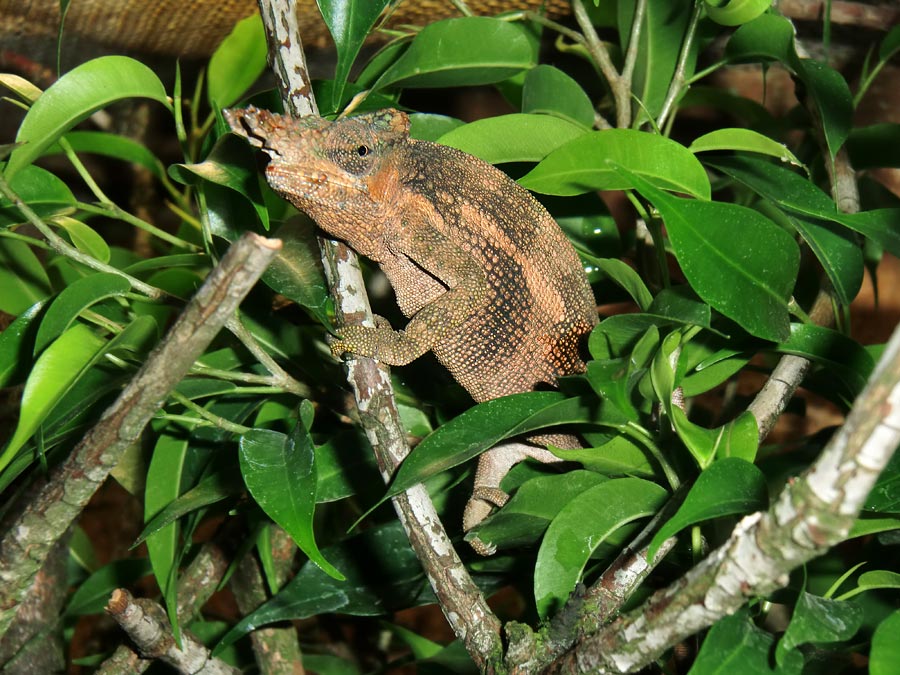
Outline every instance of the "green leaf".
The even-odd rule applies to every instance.
[[[443,87],[490,84],[501,81],[535,64],[536,53],[523,26],[492,18],[475,16],[439,21],[425,26],[415,37],[409,47],[379,79],[373,89],[389,87],[415,88],[420,87]]]
[[[863,592],[868,591],[882,589],[891,589],[895,590],[900,589],[900,574],[892,571],[884,570],[875,570],[861,574],[857,582],[857,587],[841,595],[837,600],[845,601]]]
[[[879,60],[886,61],[891,58],[900,48],[900,25],[894,25],[888,32],[882,41],[879,47]]]
[[[592,258],[590,262],[630,295],[642,311],[646,311],[653,301],[653,297],[636,271],[626,263],[618,259],[612,258]]]
[[[225,187],[242,195],[250,202],[264,227],[269,228],[269,217],[260,185],[259,173],[250,146],[234,134],[226,134],[218,139],[213,149],[204,162],[191,164],[174,164],[169,167],[169,175],[175,180],[186,185],[201,185],[206,181]]]
[[[336,86],[333,92],[332,105],[336,110],[342,98],[344,88],[352,66],[366,37],[390,0],[368,0],[364,3],[353,0],[316,0],[327,27],[333,38],[337,52],[337,63],[335,73]]]
[[[31,165],[26,167],[9,181],[10,189],[40,217],[45,219],[63,210],[71,209],[76,203],[75,197],[66,183],[53,174],[40,167]],[[18,209],[5,196],[0,196],[0,228],[7,228],[15,224],[25,222],[25,218]]]
[[[46,303],[38,302],[23,312],[8,326],[0,334],[0,388],[6,387],[12,384],[17,384],[27,372],[31,364],[31,355],[33,351],[30,347],[39,323],[38,319]]]
[[[267,515],[287,531],[305,554],[328,575],[339,580],[345,580],[344,575],[324,558],[316,543],[313,528],[313,520],[315,504],[316,474],[314,447],[309,432],[299,423],[289,437],[277,432],[260,429],[253,429],[241,436],[239,457],[244,480],[252,496]]]
[[[123,276],[111,273],[96,273],[76,281],[63,290],[47,309],[35,339],[34,354],[38,354],[49,344],[67,330],[79,315],[90,306],[104,299],[123,295],[130,290],[130,283]]]
[[[570,501],[550,524],[539,549],[535,570],[534,592],[539,616],[544,619],[560,608],[579,580],[586,564],[594,550],[617,529],[633,521],[652,515],[662,506],[668,495],[664,489],[654,483],[635,478],[622,478],[607,481],[589,489]]]
[[[270,288],[309,310],[325,326],[331,325],[327,310],[329,297],[321,264],[315,229],[311,221],[295,219],[283,225],[272,235],[282,240],[283,246],[264,273],[262,279]]]
[[[732,35],[726,45],[725,54],[729,61],[738,62],[765,60],[776,60],[788,65],[795,57],[793,26],[789,20],[777,14],[763,14],[754,20],[739,27]]]
[[[3,291],[0,295],[0,310],[14,316],[23,312],[30,307],[48,297],[52,291],[50,287],[50,279],[31,247],[23,241],[0,237],[0,287]]]
[[[854,235],[835,223],[806,217],[799,215],[788,215],[789,221],[797,230],[813,251],[830,280],[836,296],[842,304],[849,305],[861,288],[864,272],[864,265],[862,249],[854,240]]]
[[[790,321],[788,307],[799,265],[799,249],[791,235],[757,212],[735,204],[693,201],[669,196],[640,177],[617,167],[617,171],[661,212],[676,257],[682,270],[694,291],[713,308],[735,321],[750,334],[772,341],[782,341],[788,337]]]
[[[897,640],[897,636],[900,632],[900,610],[895,610],[879,624],[872,636],[869,660],[869,675],[891,675],[896,672],[897,665],[900,661],[900,641]]]
[[[114,133],[94,131],[71,131],[62,136],[76,153],[86,153],[99,155],[139,165],[160,179],[164,176],[165,170],[162,163],[146,146],[131,138]],[[44,152],[44,156],[63,152],[59,143],[54,143]]]
[[[770,662],[774,639],[771,634],[756,627],[750,619],[747,607],[742,607],[733,615],[724,617],[713,624],[704,639],[695,661],[687,675],[764,675],[770,673],[787,675],[787,672],[777,667],[773,668]]]
[[[768,508],[768,491],[765,476],[754,464],[737,457],[727,457],[713,463],[702,472],[677,511],[654,536],[649,546],[648,559],[653,559],[660,546],[665,540],[690,526],[719,517],[744,514]]]
[[[825,138],[832,160],[849,136],[853,123],[854,106],[852,93],[842,75],[825,64],[813,59],[797,59],[795,67],[798,75],[806,86],[815,104],[820,117]]]
[[[519,180],[524,187],[543,194],[574,195],[595,190],[619,190],[632,187],[627,178],[615,171],[614,164],[640,175],[658,188],[690,194],[702,199],[710,199],[710,187],[706,172],[693,153],[678,143],[662,136],[628,129],[610,129],[586,133],[554,150],[530,172]]]
[[[64,613],[69,617],[103,613],[112,592],[117,588],[130,587],[137,581],[150,574],[151,570],[148,559],[121,559],[104,566],[89,576],[77,589],[72,595]]]
[[[594,108],[591,100],[578,82],[562,71],[552,66],[542,64],[528,71],[524,80],[521,109],[522,113],[532,113],[553,115],[590,129],[594,122]]]
[[[419,140],[423,140],[435,142],[443,136],[455,129],[464,125],[463,121],[456,118],[444,115],[424,113],[414,113],[409,115],[410,125],[410,137]]]
[[[792,171],[765,161],[744,157],[730,157],[707,161],[708,165],[720,170],[746,186],[782,210],[816,218],[836,222],[862,234],[871,239],[895,255],[900,255],[900,228],[896,227],[900,213],[900,209],[881,209],[852,214],[839,213],[832,199],[814,184]]]
[[[116,55],[101,57],[84,63],[64,75],[45,91],[29,110],[19,128],[16,141],[24,144],[12,152],[4,174],[9,179],[30,164],[64,133],[96,111],[115,101],[136,97],[148,98],[158,101],[168,108],[169,104],[163,85],[150,68],[131,58]]]
[[[328,612],[365,616],[380,615],[390,610],[430,601],[434,596],[421,597],[427,583],[418,561],[399,522],[394,519],[390,524],[373,527],[338,544],[325,549],[324,553],[346,573],[346,581],[336,581],[310,562],[306,563],[279,594],[236,624],[215,649],[214,654],[249,632],[273,622],[301,619]]]
[[[504,507],[467,533],[467,540],[477,536],[485,545],[495,544],[499,548],[528,546],[536,542],[544,532],[551,521],[567,503],[583,492],[607,480],[604,476],[590,471],[576,470],[557,475],[539,476],[523,483]]]
[[[836,601],[815,596],[801,591],[791,621],[776,649],[776,660],[779,665],[784,664],[790,652],[800,645],[839,642],[847,640],[854,636],[862,623],[863,616],[862,609],[853,603]]]
[[[248,17],[238,21],[230,33],[219,45],[211,56],[207,72],[207,99],[210,107],[220,109],[235,103],[265,70],[267,49],[265,34],[259,12],[255,12]]]
[[[573,461],[581,463],[585,469],[607,476],[627,476],[647,478],[654,478],[657,474],[653,465],[648,458],[650,453],[625,435],[616,435],[609,441],[601,445],[594,447],[566,450],[551,448],[552,452],[563,461]]]
[[[106,346],[107,342],[83,324],[76,324],[49,346],[37,360],[26,382],[22,396],[19,420],[14,432],[0,455],[0,471],[8,465],[19,450],[40,426],[49,413],[82,374],[84,370]]]
[[[740,458],[750,462],[754,460],[758,447],[758,428],[754,417],[748,410],[730,422],[715,429],[706,429],[691,422],[680,408],[673,406],[671,410],[673,424],[678,435],[702,468],[708,467],[715,457],[721,459],[731,457]]]
[[[64,230],[69,236],[74,246],[80,251],[104,263],[108,263],[110,259],[110,250],[108,244],[95,230],[83,222],[67,216],[58,216],[54,219],[54,223]]]
[[[688,149],[695,153],[699,152],[728,150],[753,152],[773,156],[784,162],[788,162],[797,166],[803,166],[799,159],[783,144],[776,141],[753,130],[740,128],[725,128],[710,132],[694,140]]]
[[[707,15],[716,23],[726,26],[736,26],[747,23],[761,15],[771,6],[770,0],[704,0]]]
[[[508,162],[538,162],[558,148],[588,133],[586,129],[567,120],[551,116],[515,113],[506,115],[486,118],[456,128],[437,139],[441,144],[457,148],[493,164]]]
[[[856,341],[837,331],[820,326],[805,324],[792,324],[790,338],[777,346],[778,351],[805,357],[814,360],[846,383],[850,390],[851,399],[861,392],[874,368],[874,361],[871,355]]]
[[[0,85],[8,89],[17,95],[23,101],[30,104],[37,100],[41,94],[42,90],[27,80],[17,75],[9,73],[0,73]]]
[[[243,489],[243,483],[234,466],[227,466],[204,478],[195,486],[179,496],[173,498],[160,510],[148,520],[140,534],[132,545],[134,547],[156,534],[183,516],[241,493]],[[172,482],[171,472],[169,472],[169,482]]]
[[[875,485],[870,492],[863,509],[863,513],[883,513],[900,514],[900,453],[895,453],[879,476]]]
[[[395,495],[435,474],[463,463],[497,444],[501,440],[551,425],[590,421],[590,412],[585,402],[578,398],[568,399],[559,392],[527,392],[491,400],[478,404],[440,427],[418,444],[399,468],[385,498]]]

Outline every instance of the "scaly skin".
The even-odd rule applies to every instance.
[[[377,358],[391,365],[404,365],[430,350],[477,402],[556,383],[558,376],[584,371],[580,345],[597,321],[595,301],[576,253],[557,224],[531,194],[494,167],[456,149],[410,138],[408,116],[392,109],[331,122],[315,117],[294,119],[251,108],[225,112],[231,129],[270,155],[265,177],[275,190],[314,219],[323,230],[379,264],[393,286],[401,310],[410,319],[405,329],[397,332],[383,322],[375,328],[348,326],[340,330],[341,338],[331,346],[335,355],[346,352]],[[482,519],[499,500],[499,477],[477,483],[478,515],[467,518],[467,529]],[[535,447],[535,453],[545,462],[550,456]]]

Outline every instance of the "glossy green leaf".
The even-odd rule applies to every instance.
[[[702,472],[677,511],[654,536],[649,546],[648,558],[652,559],[662,542],[688,527],[714,518],[744,514],[766,509],[768,505],[768,491],[765,476],[754,464],[737,457],[727,457],[713,463]]]
[[[316,230],[310,220],[292,220],[281,226],[273,235],[282,240],[283,244],[281,249],[262,276],[262,280],[272,289],[308,309],[323,325],[330,326],[330,319],[327,312],[328,302],[328,294],[316,237]]]
[[[686,2],[673,3],[669,0],[647,0],[644,21],[641,29],[632,83],[632,94],[639,103],[632,105],[637,120],[645,119],[648,114],[655,120],[658,116],[673,78],[692,9],[691,4]],[[616,3],[618,15],[618,26],[622,53],[626,52],[631,32],[636,3],[632,2]],[[694,73],[697,51],[695,47],[685,63],[685,73],[688,78]]]
[[[73,207],[77,201],[67,184],[46,169],[30,165],[15,175],[9,182],[10,189],[40,217],[44,218]],[[26,222],[25,218],[18,209],[7,200],[4,196],[0,196],[0,228],[6,228],[12,225]]]
[[[233,104],[258,79],[265,69],[267,49],[265,34],[261,18],[257,11],[249,16],[239,21],[212,54],[207,71],[207,101],[212,108],[222,108]]]
[[[323,553],[346,573],[346,581],[336,581],[310,562],[306,563],[292,580],[276,596],[240,621],[221,641],[214,653],[231,644],[245,634],[262,626],[275,622],[301,619],[328,612],[367,616],[383,614],[389,610],[429,601],[434,596],[419,599],[427,584],[419,563],[399,522],[395,519],[390,524],[373,527],[338,544],[325,549]],[[373,579],[372,570],[377,570],[377,574]]]
[[[200,163],[188,164],[174,164],[169,167],[169,174],[174,180],[187,185],[201,185],[204,180],[225,187],[242,195],[251,203],[264,227],[268,230],[269,220],[259,181],[259,173],[251,150],[247,143],[233,134],[227,134],[219,138],[206,160]]]
[[[790,338],[776,347],[780,352],[798,355],[815,361],[843,380],[850,388],[851,396],[857,395],[865,385],[874,368],[874,359],[858,342],[835,330],[814,325],[802,324],[792,324]]]
[[[123,295],[130,290],[130,283],[123,276],[111,273],[97,273],[82,278],[69,285],[53,300],[43,318],[35,339],[34,354],[38,354],[48,345],[66,331],[79,315],[90,306],[104,299]]]
[[[846,537],[846,540],[887,532],[900,530],[900,518],[896,517],[886,517],[882,518],[874,517],[866,517],[860,516],[854,523]]]
[[[527,481],[518,488],[506,505],[467,534],[467,540],[476,537],[487,545],[494,544],[499,549],[531,545],[540,538],[551,521],[567,503],[583,492],[607,480],[604,476],[591,471],[575,470],[560,475],[539,476]]]
[[[339,104],[350,70],[365,39],[388,3],[388,0],[370,0],[363,2],[352,0],[316,0],[327,27],[332,36],[337,52],[337,63],[334,78],[337,84],[333,92],[332,104],[336,109]]]
[[[895,610],[879,624],[872,636],[869,658],[869,675],[893,675],[896,671],[897,665],[900,661],[900,642],[897,638],[900,633],[900,610]]]
[[[831,283],[837,298],[842,304],[847,305],[855,298],[861,287],[864,273],[864,264],[862,250],[855,240],[855,236],[845,228],[833,222],[819,220],[798,215],[788,216],[790,222],[797,230],[820,262]]]
[[[514,113],[479,120],[454,129],[438,139],[439,143],[457,148],[493,164],[508,162],[538,162],[558,148],[589,133],[581,126],[563,119],[547,115]]]
[[[523,26],[489,17],[465,17],[440,21],[425,26],[415,37],[409,47],[379,79],[374,88],[378,89],[393,86],[406,88],[427,87],[441,87],[488,84],[501,81],[522,70],[533,66],[536,58],[535,49]]]
[[[837,601],[819,597],[806,592],[801,592],[797,601],[791,621],[776,649],[776,661],[780,664],[784,663],[790,651],[804,644],[816,644],[846,641],[854,636],[862,623],[863,615],[861,608],[854,603]]]
[[[900,454],[895,453],[879,476],[874,486],[870,492],[863,508],[863,513],[883,513],[900,514]]]
[[[623,435],[617,435],[605,443],[596,447],[580,448],[568,450],[551,448],[554,454],[562,460],[579,462],[588,470],[607,476],[627,476],[643,478],[652,478],[658,474],[650,460],[650,453],[628,437]]]
[[[415,139],[435,142],[443,136],[453,130],[466,124],[462,120],[452,117],[444,115],[423,113],[414,113],[409,115],[410,125],[410,136]]]
[[[244,481],[253,497],[266,514],[287,531],[305,554],[326,573],[338,580],[344,580],[343,574],[324,558],[316,543],[313,529],[316,483],[317,479],[314,448],[309,432],[298,424],[289,437],[277,432],[260,429],[253,429],[241,436],[239,457]]]
[[[594,258],[590,262],[596,266],[607,276],[630,295],[642,311],[646,311],[653,301],[653,297],[647,288],[644,282],[633,268],[623,261],[613,258]]]
[[[139,165],[158,178],[162,177],[165,172],[162,162],[143,144],[129,137],[107,132],[91,131],[71,131],[62,136],[76,153],[95,154]],[[48,155],[63,152],[58,143],[47,148],[43,155]]]
[[[97,110],[113,102],[128,98],[140,97],[155,100],[169,108],[164,86],[150,68],[131,58],[113,55],[101,57],[84,63],[65,74],[45,91],[29,110],[19,128],[16,141],[25,144],[15,149],[9,159],[5,172],[8,179],[30,164],[65,132]]]
[[[586,402],[578,398],[568,399],[559,392],[526,392],[487,401],[479,404],[438,428],[415,447],[398,470],[385,498],[395,495],[433,475],[469,460],[504,439],[551,425],[591,421],[590,409]]]
[[[705,637],[699,652],[687,675],[788,675],[788,671],[784,671],[771,663],[771,655],[774,639],[771,634],[758,628],[750,619],[748,609],[744,606],[733,615],[724,617],[714,623]]]
[[[695,153],[699,152],[728,150],[753,152],[773,156],[784,162],[788,162],[797,166],[802,166],[800,160],[783,144],[750,129],[738,128],[726,128],[716,130],[703,135],[693,141],[688,149]]]
[[[847,83],[839,72],[823,63],[813,59],[797,59],[795,68],[810,94],[820,117],[825,138],[832,160],[849,136],[853,121],[854,107],[852,94]]]
[[[65,610],[65,614],[70,617],[103,613],[113,591],[118,588],[131,587],[137,581],[151,572],[149,560],[141,558],[116,560],[100,568],[79,585],[77,589],[72,595]]]
[[[715,429],[708,429],[697,425],[690,421],[681,409],[673,406],[671,411],[673,424],[678,435],[702,468],[708,467],[715,457],[721,460],[729,457],[740,458],[749,462],[754,460],[758,447],[758,428],[754,417],[748,410],[730,422]]]
[[[607,481],[589,489],[570,501],[550,524],[539,549],[535,569],[534,592],[539,616],[546,618],[559,609],[575,587],[593,551],[614,531],[631,522],[654,514],[664,503],[668,495],[664,489],[654,483],[635,478],[622,478]]]
[[[350,430],[333,436],[325,443],[316,447],[317,482],[316,491],[316,503],[335,501],[357,493],[361,486],[372,487],[373,492],[380,492],[381,488],[378,482],[381,478],[376,465],[373,453],[360,450],[368,447],[364,436],[359,430]]]
[[[860,575],[855,588],[841,595],[837,600],[845,601],[863,592],[868,591],[882,589],[891,589],[896,590],[900,589],[900,574],[887,570],[876,570],[866,572]]]
[[[712,307],[737,323],[751,334],[767,340],[782,341],[788,336],[790,323],[788,305],[799,268],[799,249],[791,235],[757,212],[735,204],[706,202],[676,198],[661,191],[639,176],[617,168],[621,175],[658,209],[664,221],[676,257],[693,290]]]
[[[726,45],[725,54],[730,61],[735,62],[766,60],[775,60],[787,64],[794,58],[794,31],[790,20],[776,14],[763,14],[754,20],[739,27],[732,35]]]
[[[553,66],[542,64],[528,71],[524,80],[522,96],[521,112],[553,115],[590,129],[594,122],[594,108],[591,100],[579,84],[567,74]]]
[[[682,285],[664,289],[658,293],[647,310],[649,314],[667,318],[678,324],[699,326],[710,329],[711,311],[709,306],[698,299],[687,286]]]
[[[838,211],[833,200],[813,183],[787,169],[768,162],[746,157],[730,157],[707,161],[708,165],[721,171],[747,186],[762,197],[769,200],[780,209],[816,218],[833,221],[860,233],[876,242],[895,255],[900,255],[900,228],[895,227],[900,215],[900,209],[881,209],[852,214],[845,214]]]
[[[27,80],[17,75],[10,73],[0,73],[0,85],[8,89],[17,95],[25,102],[32,103],[40,97],[42,90]]]
[[[771,6],[770,0],[705,0],[705,7],[707,15],[715,22],[725,26],[736,26],[747,23],[761,15]]]
[[[31,363],[32,345],[36,331],[39,325],[39,318],[46,303],[39,301],[23,312],[9,325],[0,334],[0,389],[16,383],[27,373]]]
[[[615,171],[613,163],[640,175],[659,188],[690,194],[703,199],[710,199],[710,187],[705,170],[693,154],[683,146],[662,136],[628,129],[611,129],[586,133],[552,152],[518,182],[525,187],[538,193],[560,195],[574,195],[595,190],[618,190],[632,187],[627,179]]]
[[[18,451],[40,426],[48,414],[82,374],[84,369],[107,344],[105,340],[99,337],[89,328],[81,324],[76,324],[49,346],[37,360],[26,382],[22,396],[19,420],[14,432],[0,455],[0,469],[5,468]]]
[[[147,521],[142,531],[132,546],[136,546],[159,532],[185,515],[239,494],[243,491],[243,483],[235,467],[226,466],[223,470],[219,470],[203,479],[196,485],[182,494],[175,497]],[[168,458],[165,463],[171,465],[177,464]]]
[[[101,262],[108,263],[111,255],[109,246],[103,238],[95,230],[85,223],[74,218],[66,216],[56,216],[53,222],[66,232],[74,245],[78,250]]]

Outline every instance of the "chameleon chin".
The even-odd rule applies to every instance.
[[[453,148],[409,138],[409,117],[393,108],[332,122],[316,117],[292,118],[252,108],[224,111],[232,130],[269,155],[266,178],[276,191],[315,220],[324,231],[380,265],[395,291],[400,309],[409,320],[404,330],[394,331],[383,319],[376,327],[346,326],[331,350],[337,356],[346,352],[378,359],[390,365],[404,365],[430,350],[477,402],[557,383],[557,377],[584,371],[579,347],[597,321],[596,304],[576,253],[558,225],[531,194],[493,166]],[[473,493],[464,511],[464,529],[470,529],[508,499],[499,482],[514,464],[529,456],[545,463],[559,460],[542,446],[549,443],[566,449],[580,446],[573,436],[543,434],[498,446],[480,456]],[[490,555],[494,548],[474,539],[473,549]]]

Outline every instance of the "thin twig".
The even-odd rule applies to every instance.
[[[68,528],[116,464],[124,450],[139,438],[144,428],[193,363],[203,352],[255,283],[280,247],[280,241],[265,239],[254,234],[247,234],[233,245],[185,308],[162,342],[155,348],[142,367],[97,423],[74,448],[68,458],[52,472],[47,482],[29,503],[20,504],[0,542],[0,636],[5,632],[34,575],[43,563],[50,549]]]
[[[394,506],[451,627],[464,644],[476,665],[486,672],[492,671],[498,664],[502,650],[499,621],[490,609],[456,552],[424,487],[418,485],[393,499]],[[348,380],[355,394],[362,424],[372,445],[383,476],[386,481],[409,451],[394,399],[388,370],[369,358],[354,358],[347,362]],[[321,240],[325,269],[334,295],[338,322],[345,325],[358,323],[374,325],[357,259],[354,253],[342,244]],[[296,116],[316,111],[299,34],[294,31],[268,35],[273,69],[279,81],[286,110]],[[265,24],[286,27],[289,15],[293,15],[292,3],[281,0],[258,0]]]
[[[616,107],[616,127],[621,128],[627,128],[631,121],[631,99],[630,82],[625,83],[613,64],[608,50],[600,39],[598,34],[592,23],[582,0],[573,0],[572,7],[575,18],[584,36],[588,51],[608,83],[614,98]]]
[[[308,397],[310,393],[309,387],[295,379],[282,368],[259,343],[246,327],[237,314],[226,321],[226,327],[251,353],[257,360],[272,376],[268,383],[281,388],[287,392],[293,393],[301,397]]]
[[[701,0],[695,0],[694,6],[685,35],[674,74],[656,123],[659,128],[664,127],[667,119],[681,95],[685,85],[687,64],[693,47],[693,43],[703,4]]]
[[[156,603],[147,599],[134,599],[126,589],[118,589],[113,594],[106,609],[126,633],[144,657],[160,660],[184,675],[240,675],[241,671],[219,659],[210,657],[209,650],[186,631],[182,632],[181,648],[176,644],[164,610]]]

